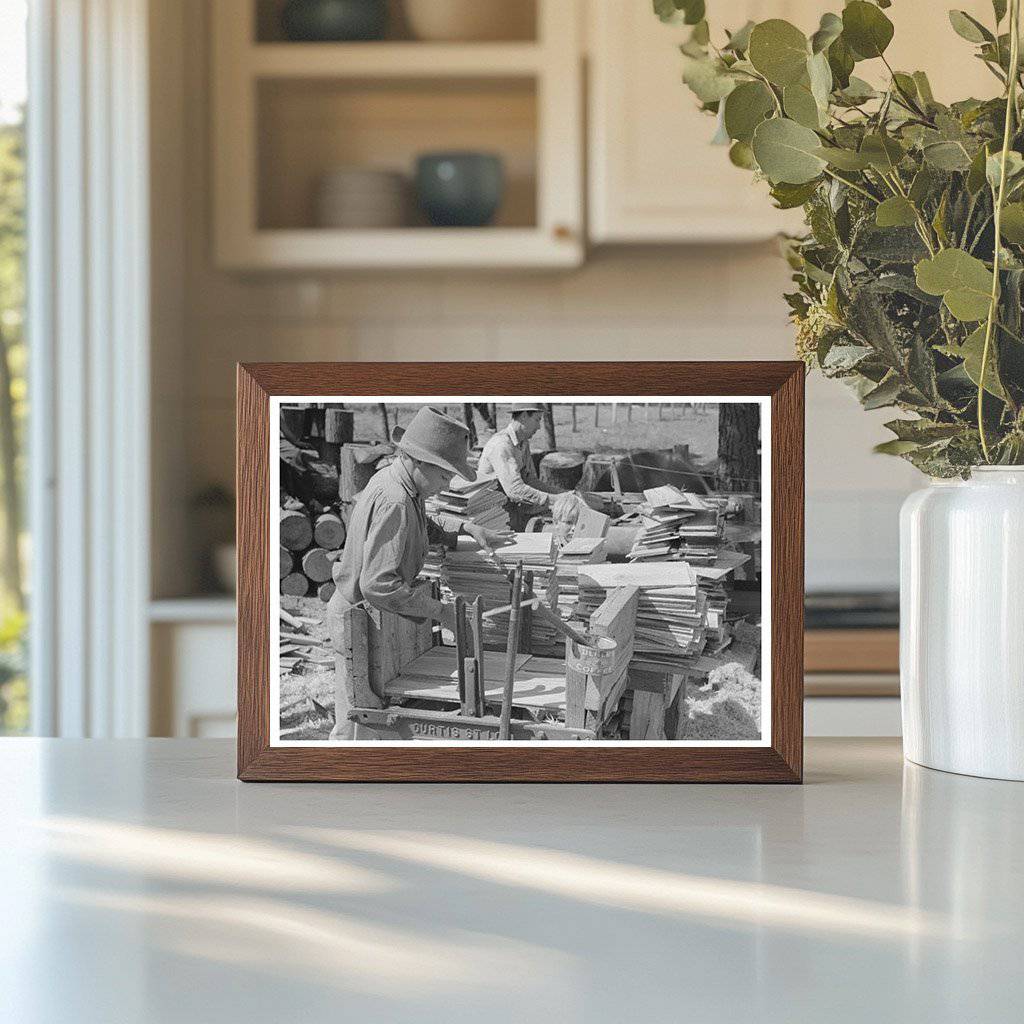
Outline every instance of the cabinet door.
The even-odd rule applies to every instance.
[[[682,82],[679,44],[688,37],[689,27],[660,23],[649,0],[591,0],[589,15],[589,188],[591,241],[599,242],[692,242],[761,239],[800,226],[799,211],[780,212],[771,205],[765,183],[754,183],[750,173],[730,164],[726,147],[709,145],[716,129],[715,119],[699,111],[695,99]],[[747,19],[788,18],[808,32],[817,26],[821,4],[802,0],[738,0],[711,9],[716,39],[723,27],[739,28]]]
[[[589,197],[590,237],[593,242],[695,242],[757,239],[801,228],[800,211],[776,211],[770,204],[765,183],[754,183],[749,173],[731,165],[724,147],[709,145],[716,127],[713,119],[699,111],[690,91],[682,84],[678,44],[688,36],[688,27],[662,24],[653,13],[650,0],[589,0]],[[998,94],[998,83],[973,55],[973,46],[954,35],[945,8],[906,0],[886,10],[897,31],[887,56],[896,69],[927,70],[936,97],[946,102],[972,95],[982,98]],[[709,6],[716,39],[724,28],[739,28],[747,19],[787,18],[809,35],[825,10],[841,11],[841,0],[734,0]],[[989,0],[969,0],[956,4],[991,26],[992,10]],[[878,84],[889,76],[878,60],[859,65],[858,74]]]

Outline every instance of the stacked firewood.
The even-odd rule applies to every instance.
[[[314,594],[326,603],[333,596],[335,587],[332,577],[334,564],[341,555],[345,540],[346,531],[340,501],[328,506],[315,501],[304,503],[295,498],[287,497],[280,508],[280,588],[282,594],[302,597]]]

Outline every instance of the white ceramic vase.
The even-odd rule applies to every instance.
[[[924,766],[964,774],[1024,781],[1024,467],[976,467],[970,480],[937,481],[909,496],[901,511],[901,604],[900,659],[904,753],[908,759]]]

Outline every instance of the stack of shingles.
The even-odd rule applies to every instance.
[[[487,609],[508,605],[511,598],[511,587],[508,574],[521,559],[525,570],[534,572],[534,592],[543,598],[552,582],[556,558],[553,534],[541,533],[513,534],[513,543],[494,549],[494,557],[488,557],[470,537],[460,536],[455,551],[440,551],[432,547],[422,573],[425,577],[440,580],[444,597],[460,595],[471,601],[480,595]],[[509,617],[507,613],[485,620],[484,639],[488,645],[503,647],[507,644]],[[533,620],[536,629],[539,617]]]
[[[579,587],[578,575],[584,566],[606,561],[605,540],[600,537],[580,537],[568,541],[561,546],[555,563],[553,576],[548,592],[548,603],[564,621],[578,615]],[[534,617],[531,630],[531,651],[536,654],[552,657],[561,657],[564,653],[564,636],[552,627],[550,621],[544,617]]]
[[[676,557],[681,538],[680,531],[686,521],[697,514],[698,509],[691,503],[690,496],[670,485],[644,490],[644,501],[639,508],[640,529],[627,559],[634,561],[664,560]]]
[[[635,656],[685,668],[689,659],[700,654],[705,647],[707,626],[707,599],[692,568],[679,560],[635,564],[606,564],[588,566],[579,570],[579,613],[588,618],[605,599],[608,590],[625,586],[636,586],[640,591],[638,605],[634,646]]]
[[[509,521],[503,492],[494,477],[482,477],[471,483],[457,476],[448,488],[426,501],[427,512],[454,517],[467,522],[473,522],[490,530],[501,531],[509,529]]]

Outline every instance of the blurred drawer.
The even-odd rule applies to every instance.
[[[805,673],[847,673],[854,674],[877,673],[899,674],[899,634],[897,629],[815,629],[805,631],[804,654]]]

